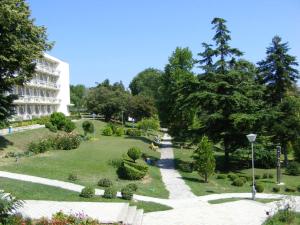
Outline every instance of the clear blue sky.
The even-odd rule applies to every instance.
[[[221,17],[227,20],[232,39],[231,45],[240,49],[245,53],[245,58],[253,62],[260,60],[265,57],[265,50],[274,35],[280,35],[284,41],[288,41],[291,48],[290,53],[296,56],[299,63],[300,55],[300,0],[294,0],[193,0],[154,0],[148,1],[142,0],[27,0],[38,25],[43,25],[47,27],[50,40],[55,41],[55,45],[50,54],[70,63],[72,84],[83,84],[91,86],[108,78],[113,82],[122,80],[126,87],[137,73],[148,67],[163,69],[170,55],[176,46],[189,47],[195,55],[202,50],[201,43],[210,41],[213,35],[210,22],[215,17]]]

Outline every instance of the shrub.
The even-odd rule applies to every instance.
[[[237,177],[238,179],[238,175],[234,174],[228,174],[227,177],[232,181],[234,181]]]
[[[269,178],[273,179],[274,177],[274,175],[273,174],[269,174]]]
[[[300,192],[300,185],[297,186],[297,191]]]
[[[110,124],[106,125],[112,129],[112,133],[115,134],[116,134],[116,133],[118,126],[114,123],[108,123]]]
[[[261,183],[256,183],[255,186],[255,188],[258,193],[262,193],[264,190],[264,185]]]
[[[72,132],[76,127],[75,123],[71,121],[71,120],[67,118],[65,121],[65,123],[63,129],[65,131],[68,133]]]
[[[80,194],[81,197],[88,198],[92,198],[95,194],[95,189],[91,187],[86,187],[84,188],[83,188]]]
[[[276,164],[277,160],[275,150],[274,152],[272,148],[272,150],[265,147],[261,147],[257,146],[259,148],[256,148],[255,153],[255,166],[259,168],[263,168],[268,169],[276,167]]]
[[[108,161],[108,165],[109,165],[115,168],[119,168],[121,166],[123,161],[121,160],[123,159],[113,159]]]
[[[285,192],[296,192],[296,188],[292,187],[286,187],[285,190]]]
[[[110,179],[106,178],[103,178],[98,181],[98,186],[105,187],[109,187],[113,185],[112,181]]]
[[[74,181],[78,180],[78,178],[76,174],[73,173],[69,174],[68,179],[68,180],[73,181]]]
[[[143,164],[130,162],[131,161],[124,161],[124,163],[140,171],[147,173],[148,171],[148,166]]]
[[[28,147],[28,151],[32,152],[36,154],[41,153],[43,153],[50,150],[54,147],[54,143],[52,138],[47,138],[49,139],[43,139],[33,142],[30,143]]]
[[[280,192],[280,187],[275,186],[275,187],[272,188],[272,191],[276,193]]]
[[[102,132],[103,135],[106,136],[112,136],[113,134],[113,129],[112,131],[111,127],[108,126],[104,128]]]
[[[129,183],[131,184],[129,184],[125,186],[129,188],[134,192],[136,192],[138,190],[138,186],[134,183]]]
[[[131,129],[127,129],[126,134],[129,136],[138,137],[142,135],[141,131],[137,129],[133,129],[129,128]]]
[[[122,136],[124,133],[124,129],[122,127],[118,127],[116,130],[115,134],[117,135],[115,136]]]
[[[88,133],[93,133],[94,131],[94,124],[90,121],[87,120],[82,123],[82,127],[84,131],[84,133],[85,137]]]
[[[127,200],[131,200],[133,196],[133,190],[127,186],[125,186],[125,187],[121,189],[121,194],[122,198]]]
[[[300,174],[300,168],[299,163],[295,162],[290,162],[287,166],[285,171],[287,171],[285,172],[289,175],[296,176]]]
[[[248,180],[244,177],[239,177],[239,180],[240,178],[243,182],[244,183],[248,182],[246,181]]]
[[[147,172],[140,170],[132,166],[127,164],[128,163],[123,163],[121,167],[119,168],[118,172],[120,177],[131,180],[139,180],[143,178],[146,174]]]
[[[23,205],[23,202],[12,196],[12,195],[1,192],[0,193],[0,224],[10,224],[5,222],[9,217],[9,215],[13,213],[19,208]]]
[[[227,176],[224,174],[218,174],[216,178],[219,179],[226,179]]]
[[[177,165],[178,169],[184,172],[192,173],[193,171],[193,164],[189,162],[182,162]]]
[[[244,181],[240,178],[236,178],[232,183],[232,185],[236,186],[240,186],[239,187],[244,185]]]
[[[263,175],[263,179],[267,179],[268,177],[268,173],[264,173]]]
[[[68,150],[77,149],[79,146],[81,142],[81,139],[79,135],[74,133],[69,133],[67,134],[59,135],[55,138],[56,148],[60,150]]]
[[[134,162],[141,157],[141,151],[140,149],[136,147],[133,147],[129,149],[127,153],[127,154]]]
[[[252,180],[252,176],[248,175],[239,175],[240,178],[245,178],[246,181],[251,181]]]
[[[261,175],[255,175],[255,179],[257,180],[261,178]]]
[[[66,118],[64,114],[60,112],[55,112],[51,114],[49,122],[54,126],[57,127],[58,130],[63,130],[64,126],[65,126]]]
[[[108,187],[105,189],[105,191],[103,197],[105,198],[112,199],[116,197],[117,193],[116,189],[112,186]]]
[[[46,129],[47,128],[52,132],[56,133],[57,131],[57,127],[53,125],[51,124],[53,123],[47,122],[45,125]]]

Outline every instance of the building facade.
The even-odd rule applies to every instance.
[[[69,116],[70,95],[69,82],[69,64],[47,54],[44,54],[44,58],[37,60],[36,72],[33,76],[32,79],[23,86],[15,86],[12,92],[18,96],[18,99],[14,101],[15,109],[15,115],[13,116],[13,120],[27,120],[38,117],[49,115],[54,112],[61,112]]]

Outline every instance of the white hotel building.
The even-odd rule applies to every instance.
[[[47,54],[44,54],[44,58],[37,60],[36,72],[30,81],[23,86],[15,86],[12,92],[18,95],[18,99],[14,101],[15,109],[15,115],[13,116],[13,120],[26,120],[34,118],[48,115],[54,112],[61,112],[65,114],[65,115],[69,115],[70,96],[69,81],[69,64]]]

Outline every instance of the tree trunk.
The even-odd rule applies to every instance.
[[[204,178],[206,184],[208,181],[208,177],[206,172]]]

